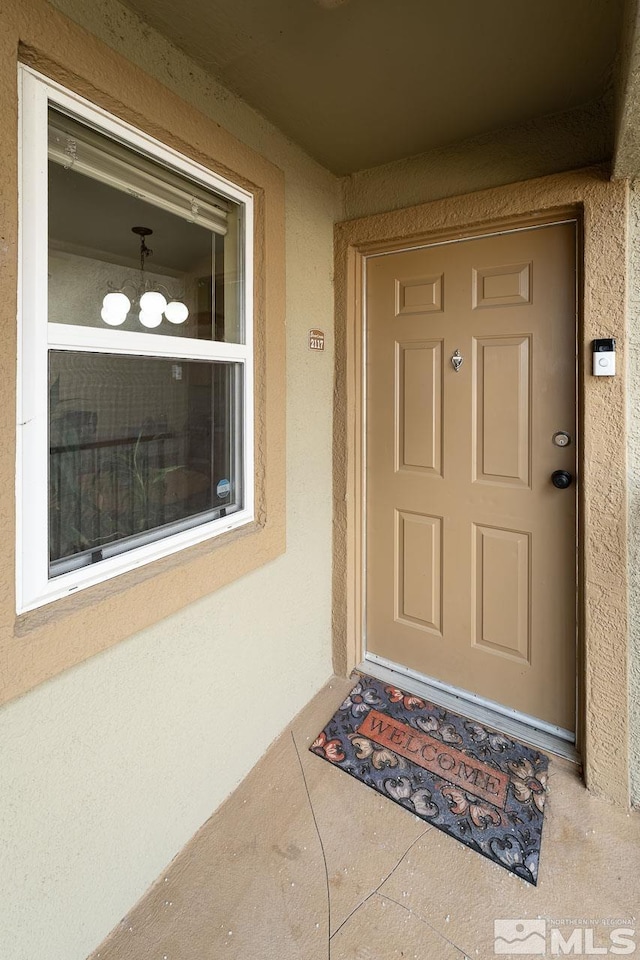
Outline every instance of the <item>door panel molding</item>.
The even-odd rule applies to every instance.
[[[491,653],[530,664],[531,619],[530,615],[531,569],[531,533],[472,523],[471,645]],[[502,594],[512,598],[513,608],[497,602]],[[494,582],[492,575],[499,574],[499,583]]]
[[[441,638],[443,629],[442,616],[443,599],[442,562],[442,529],[443,521],[441,517],[407,511],[395,510],[394,548],[395,558],[395,621],[429,632]],[[415,568],[421,559],[423,574]]]
[[[443,278],[441,274],[423,278],[404,280],[396,279],[395,290],[396,304],[395,317],[428,312],[441,312],[443,302]]]
[[[473,482],[525,487],[531,487],[530,465],[531,453],[531,335],[518,336],[488,336],[472,339],[473,391],[473,452]],[[504,390],[506,379],[512,380],[514,404],[506,406],[496,386]],[[504,449],[504,437],[512,437],[514,442],[508,451]]]
[[[416,470],[442,477],[442,446],[443,440],[442,407],[443,340],[396,341],[395,348],[395,470]],[[416,428],[406,415],[407,408],[415,404],[426,407],[428,402],[433,412],[433,417]]]
[[[472,305],[474,309],[512,305],[527,304],[531,302],[531,282],[532,266],[531,262],[473,269],[473,281],[472,285],[473,297]]]
[[[368,256],[562,222],[577,219],[581,241],[578,292],[581,315],[578,349],[581,372],[579,382],[579,420],[583,437],[578,456],[581,484],[579,506],[582,519],[579,530],[579,617],[582,637],[577,682],[579,699],[578,740],[587,787],[619,804],[629,804],[627,671],[626,460],[624,431],[610,426],[625,423],[625,383],[626,183],[609,181],[605,168],[593,168],[432,202],[412,208],[341,223],[336,226],[336,368],[334,418],[334,669],[345,676],[362,661],[363,612],[362,599],[362,508],[366,492],[363,482],[363,435],[362,428],[364,355],[362,329],[363,265]],[[589,378],[590,340],[602,336],[617,336],[620,374],[614,378]]]

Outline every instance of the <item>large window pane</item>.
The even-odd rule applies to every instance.
[[[242,258],[240,250],[241,206],[166,168],[51,108],[49,115],[49,322],[104,328],[110,326],[129,331],[230,342],[243,342],[241,307]],[[145,293],[159,294],[169,306],[167,311],[146,308],[152,301],[139,302]],[[103,300],[107,294],[123,294],[120,299]]]
[[[69,351],[49,351],[49,427],[50,447],[49,474],[49,549],[51,577],[189,526],[233,513],[242,507],[240,448],[241,365]]]

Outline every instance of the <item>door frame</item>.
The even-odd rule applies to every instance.
[[[364,365],[364,262],[368,255],[576,219],[578,242],[578,430],[582,440],[578,452],[579,493],[578,498],[578,629],[581,639],[577,656],[578,734],[586,785],[615,802],[629,805],[627,651],[625,375],[627,183],[608,181],[601,167],[511,185],[337,224],[335,238],[336,270],[336,363],[334,401],[334,527],[333,616],[334,670],[345,676],[362,662],[363,643]],[[590,340],[609,336],[617,337],[618,372],[615,378],[590,377]]]

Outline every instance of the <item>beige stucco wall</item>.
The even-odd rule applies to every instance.
[[[446,197],[450,197],[586,166],[609,160],[613,147],[609,116],[609,100],[604,99],[567,112],[526,121],[463,141],[433,149],[426,153],[356,173],[342,180],[346,219],[350,219],[402,208]]]
[[[634,181],[630,187],[629,210],[629,327],[627,380],[628,442],[629,563],[629,608],[630,642],[629,697],[631,793],[633,803],[640,806],[640,181]]]
[[[287,546],[285,555],[120,644],[67,671],[0,709],[0,751],[3,785],[0,794],[0,956],[13,960],[83,960],[130,908],[194,832],[241,779],[291,717],[319,687],[330,673],[332,327],[333,222],[340,217],[339,183],[254,112],[214,82],[117,3],[106,0],[57,0],[56,6],[283,170],[286,194],[287,320]],[[326,353],[309,353],[306,332],[315,326],[327,332]]]

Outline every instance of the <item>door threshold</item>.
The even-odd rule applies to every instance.
[[[535,747],[576,763],[580,763],[580,755],[575,746],[575,737],[571,732],[536,719],[468,692],[417,673],[371,653],[367,653],[364,660],[356,669],[381,681],[394,685],[437,705],[461,714]]]

